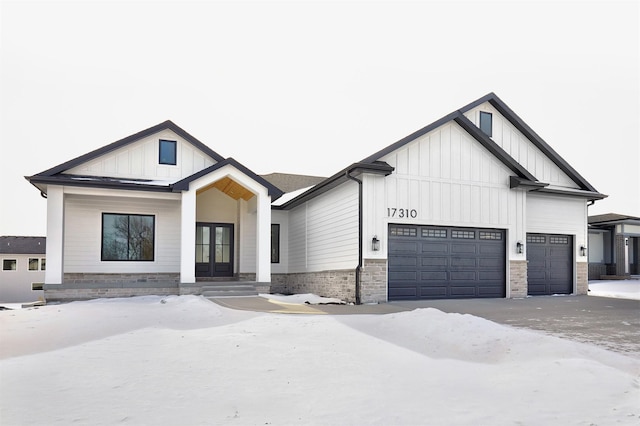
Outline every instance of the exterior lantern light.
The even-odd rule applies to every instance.
[[[523,253],[524,245],[522,242],[523,241],[517,241],[516,246],[516,250],[518,254],[522,254]]]
[[[587,256],[587,248],[584,244],[580,246],[580,251],[582,257]]]
[[[371,248],[372,246],[372,251],[379,251],[380,249],[380,240],[376,237],[378,236],[373,236],[371,243],[372,243]]]

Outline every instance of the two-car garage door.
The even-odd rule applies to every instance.
[[[487,298],[506,297],[506,276],[505,231],[497,229],[461,228],[390,224],[389,229],[388,268],[388,300],[397,300],[459,298]]]

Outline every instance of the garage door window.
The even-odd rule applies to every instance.
[[[474,231],[470,231],[452,230],[451,235],[452,238],[457,239],[475,239],[475,233]]]
[[[416,237],[417,235],[417,228],[413,227],[392,226],[391,228],[390,226],[390,235],[393,236]]]
[[[447,238],[447,230],[445,229],[433,229],[423,228],[422,231],[422,237],[425,238]]]
[[[502,233],[500,232],[483,231],[479,231],[479,239],[484,240],[502,240]]]
[[[569,238],[565,236],[550,236],[550,244],[562,244],[564,245],[569,244]]]
[[[545,244],[546,242],[546,238],[545,236],[537,235],[528,235],[527,238],[527,243],[541,244]]]

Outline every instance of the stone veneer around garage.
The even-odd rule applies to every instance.
[[[311,293],[325,297],[338,298],[347,302],[355,302],[355,269],[337,270],[303,273],[277,274],[272,274],[271,292],[275,293],[290,294],[298,294]]]

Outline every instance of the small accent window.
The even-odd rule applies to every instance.
[[[280,224],[271,224],[271,263],[280,263],[279,259],[280,257]]]
[[[159,164],[172,165],[177,165],[177,142],[168,140],[159,140]]]
[[[32,283],[32,291],[39,291],[43,290],[43,283]]]
[[[4,259],[3,262],[3,271],[15,271],[17,267],[17,260],[15,259]]]
[[[40,264],[40,269],[43,271],[47,270],[46,269],[46,258],[42,258]]]
[[[447,230],[443,229],[435,229],[423,228],[421,231],[423,239],[424,238],[446,238],[447,236]]]
[[[102,261],[154,261],[154,240],[155,218],[153,215],[135,215],[103,213],[102,218]]]
[[[480,128],[487,136],[492,137],[492,114],[487,112],[481,111],[480,114]]]
[[[31,271],[37,271],[39,268],[39,259],[37,258],[29,258],[28,266],[28,270]]]
[[[393,236],[399,236],[416,237],[417,235],[417,228],[413,227],[407,227],[394,226],[390,227],[390,235]]]

